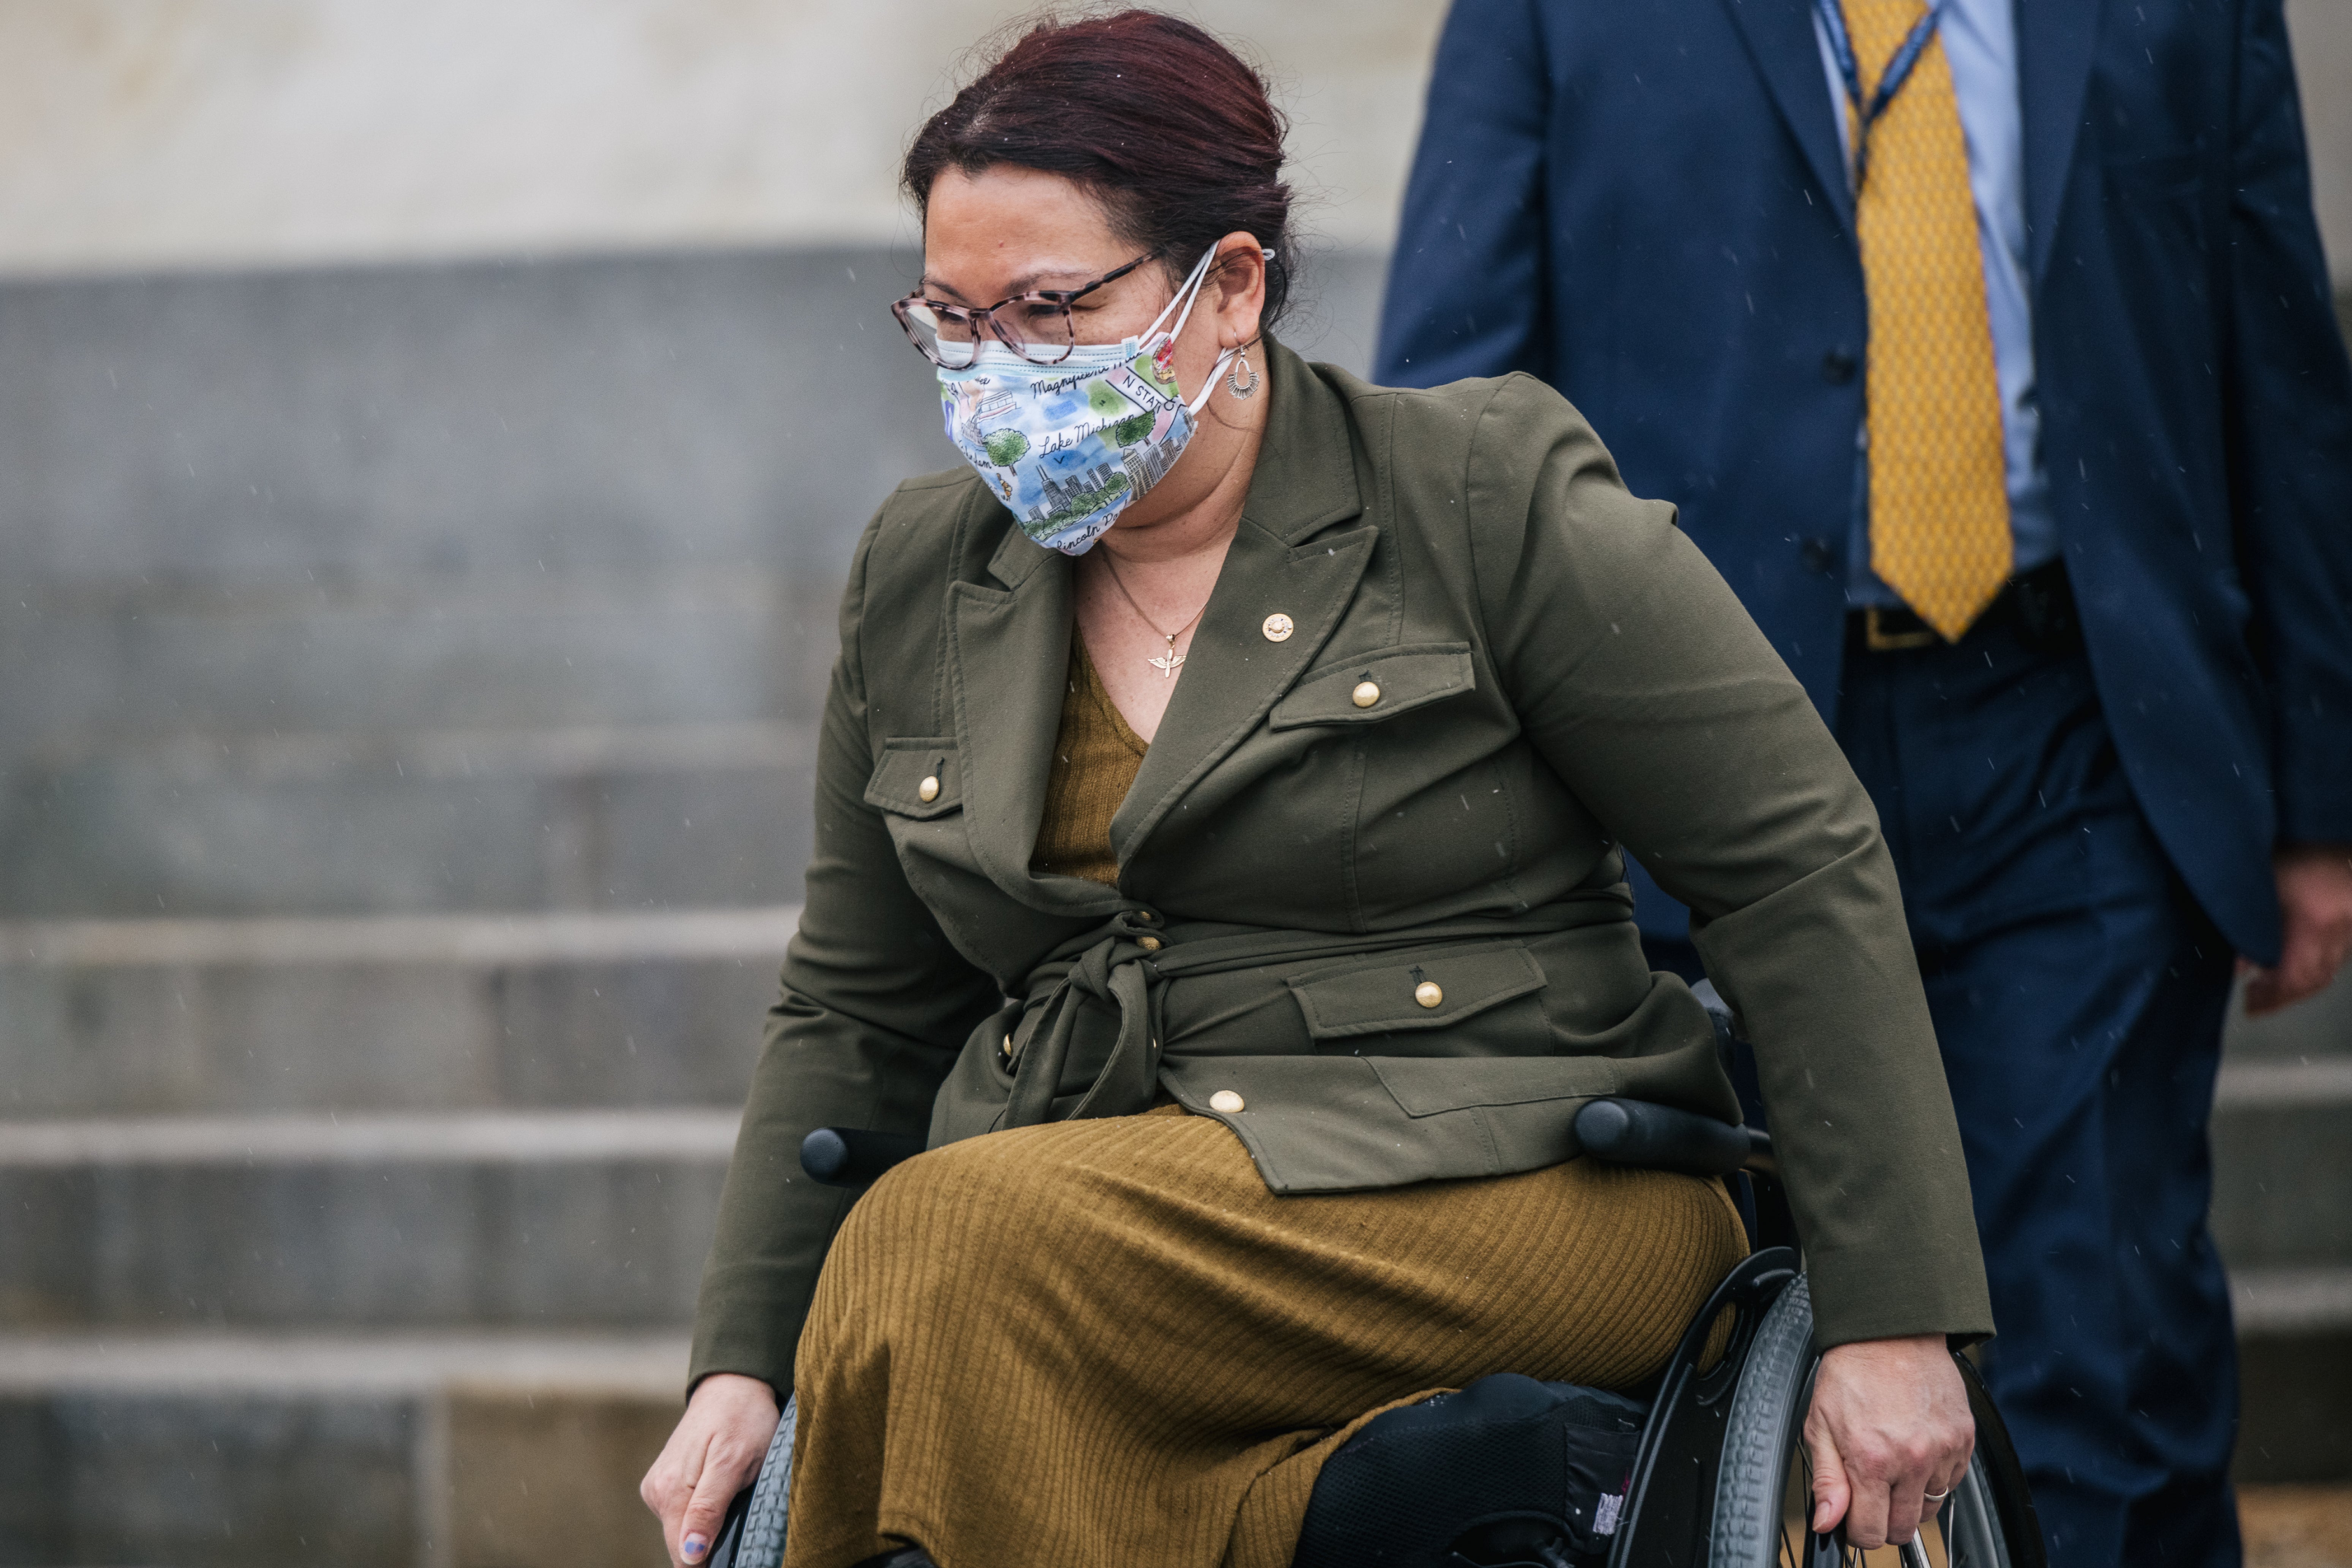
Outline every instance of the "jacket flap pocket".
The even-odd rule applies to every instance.
[[[1505,1002],[1540,989],[1546,982],[1540,967],[1524,947],[1514,944],[1422,955],[1403,953],[1379,964],[1353,966],[1336,974],[1328,971],[1288,980],[1312,1037],[1318,1040],[1411,1030],[1441,1028]]]
[[[1475,688],[1474,665],[1467,643],[1408,645],[1308,672],[1273,709],[1267,723],[1274,731],[1303,726],[1378,721]]]
[[[918,819],[935,817],[961,807],[961,772],[954,737],[886,739],[864,797],[868,804],[893,814]]]
[[[1552,1057],[1493,1058],[1365,1058],[1405,1113],[1417,1119],[1465,1109],[1598,1097],[1614,1092],[1619,1086],[1619,1063],[1605,1057]]]

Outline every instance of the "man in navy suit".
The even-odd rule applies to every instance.
[[[1559,386],[1598,426],[1635,491],[1667,498],[1809,689],[1876,800],[1897,862],[1961,1120],[2000,1326],[1986,1372],[2030,1468],[2054,1562],[2236,1562],[2239,1548],[2227,1475],[2237,1398],[2227,1288],[2208,1233],[2207,1118],[2234,955],[2244,955],[2252,1006],[2281,1006],[2326,984],[2352,938],[2352,384],[2319,249],[2281,0],[1457,0],[1442,38],[1385,308],[1376,380],[1422,385],[1524,369]],[[1637,874],[1643,929],[1662,965],[1696,974],[1706,935]]]

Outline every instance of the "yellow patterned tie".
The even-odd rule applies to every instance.
[[[2013,551],[2005,480],[2002,419],[1966,146],[1941,36],[1935,37],[1868,133],[1867,164],[1858,205],[1858,232],[1868,300],[1867,429],[1869,463],[1871,565],[1931,627],[1955,642],[1998,594],[2011,571]],[[1843,0],[1866,102],[1888,62],[1924,13],[1923,0]],[[1849,111],[1849,138],[1860,132]]]

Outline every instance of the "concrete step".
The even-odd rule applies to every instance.
[[[833,559],[898,478],[950,463],[929,368],[898,342],[886,303],[911,285],[919,258],[878,247],[647,254],[563,259],[11,280],[0,293],[0,574],[12,584],[112,577],[377,580],[507,567],[643,569],[669,563],[788,563],[812,548]]]
[[[2344,1131],[2352,1116],[2352,974],[2319,996],[2263,1019],[2232,1016],[2217,1089],[2212,1131],[2215,1178],[2212,1231],[2230,1268],[2240,1342],[2242,1417],[2233,1474],[2249,1483],[2340,1482],[2352,1478],[2352,1142]]]
[[[0,1334],[0,1538],[13,1563],[173,1563],[186,1568],[268,1568],[332,1563],[342,1568],[637,1568],[660,1561],[658,1540],[634,1489],[676,1418],[688,1351],[682,1335],[89,1333]],[[2340,1415],[2349,1359],[2326,1376],[2326,1343],[2259,1324],[2263,1286],[2239,1285],[2247,1398],[2238,1468],[2242,1481],[2327,1481],[2352,1476]]]
[[[2246,1016],[2242,1007],[2233,1005],[2225,1034],[2225,1058],[2231,1061],[2288,1060],[2352,1055],[2352,966],[2348,966],[2331,985],[2315,996],[2259,1019]]]
[[[646,913],[0,923],[0,1091],[10,1117],[323,1109],[344,1110],[725,1104],[740,1098],[796,910],[789,907]],[[2213,1133],[2218,1164],[2214,1226],[2226,1256],[2238,1267],[2352,1261],[2352,1142],[2340,1133],[2352,1102],[2352,1053],[2308,1058],[2231,1055],[2219,1080]]]
[[[688,1322],[739,1112],[731,1109],[625,1111],[125,1119],[0,1123],[0,1326],[652,1327]]]
[[[797,897],[808,847],[814,741],[806,726],[763,723],[597,727],[517,732],[431,731],[374,738],[320,733],[236,742],[205,738],[23,765],[0,784],[0,917],[334,913],[772,903]]]
[[[915,283],[921,258],[903,245],[689,251],[550,259],[25,279],[0,282],[0,580],[23,584],[103,580],[334,582],[443,578],[482,569],[636,571],[685,562],[778,567],[837,579],[857,531],[898,479],[951,466],[930,369],[899,340],[886,304]],[[1386,262],[1380,252],[1348,247],[1309,258],[1284,340],[1305,354],[1367,366]]]
[[[2345,1419],[2352,1405],[2352,1266],[2232,1269],[2232,1294],[2240,1343],[2242,1421],[2233,1471],[2238,1479],[2261,1484],[2352,1481],[2352,1423]]]
[[[632,913],[0,923],[0,1115],[12,1119],[146,1114],[694,1106],[737,1102],[743,1094],[797,906]]]
[[[0,1123],[0,1323],[635,1323],[685,1321],[733,1134],[734,1110],[117,1119]],[[2285,1142],[2255,1128],[2243,1143],[2221,1137],[2215,1231],[2225,1258],[2242,1278],[2279,1278],[2277,1268],[2350,1268],[2340,1165],[2317,1171],[2309,1142],[2285,1163],[2295,1201],[2263,1206],[2263,1145]]]
[[[2235,1268],[2352,1264],[2352,1054],[2305,1058],[2226,1061],[2217,1086],[2212,1133],[2215,1175],[2212,1229],[2225,1258]]]
[[[688,1352],[683,1335],[71,1333],[0,1335],[0,1560],[12,1563],[170,1563],[182,1568],[640,1568],[663,1560],[660,1535],[635,1488],[677,1416]]]
[[[0,688],[0,735],[5,760],[68,764],[108,746],[194,741],[256,741],[319,733],[371,737],[413,731],[542,730],[581,726],[804,721],[814,716],[837,646],[837,598],[845,556],[798,578],[734,563],[658,572],[499,574],[361,584],[149,583],[13,586],[0,610],[0,658],[20,676]]]

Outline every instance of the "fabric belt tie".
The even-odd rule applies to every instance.
[[[1080,1028],[1090,1026],[1097,1031],[1109,1023],[1102,1009],[1116,1008],[1116,1035],[1104,1065],[1066,1120],[1132,1114],[1149,1108],[1155,1093],[1160,1050],[1156,1017],[1159,987],[1151,951],[1140,945],[1139,937],[1156,934],[1128,912],[1114,918],[1097,939],[1070,960],[1044,966],[1032,976],[1031,994],[1034,1016],[1023,1021],[1027,1043],[1020,1048],[1013,1087],[1001,1125],[1009,1129],[1051,1121],[1058,1087]],[[1046,983],[1040,1005],[1037,984],[1042,978]]]
[[[1066,1120],[1139,1114],[1155,1100],[1164,1045],[1163,1004],[1167,984],[1189,976],[1407,951],[1434,956],[1461,946],[1503,939],[1543,935],[1605,919],[1594,900],[1571,899],[1507,920],[1456,920],[1391,934],[1325,933],[1228,926],[1172,927],[1142,921],[1135,911],[1122,912],[1074,942],[1031,973],[1013,1047],[1013,1086],[996,1127],[1001,1130]],[[1069,1110],[1057,1115],[1055,1108],[1073,1057],[1098,1056],[1102,1063]]]

